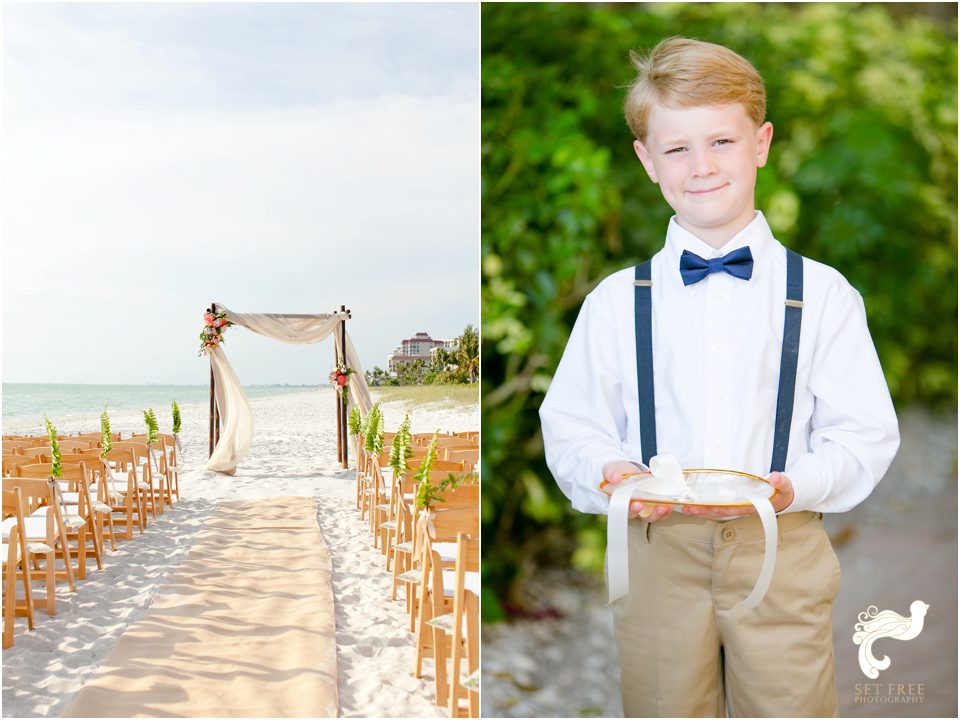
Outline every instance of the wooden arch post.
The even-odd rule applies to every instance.
[[[209,421],[209,441],[208,460],[211,456],[220,438],[220,415],[215,396],[215,378],[211,358],[210,375]],[[211,307],[207,309],[208,313],[216,314],[216,303],[211,303]]]
[[[335,392],[335,398],[337,417],[337,460],[341,462],[341,468],[348,469],[348,451],[349,439],[347,423],[348,414],[346,397],[339,392]],[[339,335],[339,341],[340,353],[337,352],[337,343],[334,344],[335,356],[335,365],[347,367],[346,348],[346,319],[351,318],[351,311],[341,305],[339,309],[341,316],[339,327],[335,330]]]

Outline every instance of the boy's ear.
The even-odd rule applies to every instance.
[[[757,131],[756,137],[757,143],[757,167],[761,168],[765,166],[767,161],[773,134],[773,125],[768,121],[763,124]]]
[[[653,183],[658,183],[658,180],[655,167],[650,154],[641,141],[635,140],[633,145],[636,153],[645,170]]]

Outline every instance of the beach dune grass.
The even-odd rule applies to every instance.
[[[479,383],[467,384],[404,386],[370,387],[370,391],[375,400],[387,402],[400,402],[413,406],[418,406],[435,403],[457,406],[475,404],[479,404]]]

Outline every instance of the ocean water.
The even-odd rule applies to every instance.
[[[160,418],[168,413],[172,401],[176,400],[180,406],[192,403],[205,403],[209,401],[209,385],[107,385],[85,384],[3,383],[2,388],[2,416],[5,421],[14,418],[42,418],[46,414],[53,420],[58,416],[80,413],[101,413],[105,406],[109,411],[140,410],[152,407]],[[253,398],[313,391],[318,386],[258,385],[245,387],[248,397]]]

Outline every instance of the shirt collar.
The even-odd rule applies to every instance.
[[[776,242],[762,212],[757,210],[754,219],[744,228],[719,249],[715,249],[678,224],[675,215],[670,220],[664,247],[670,268],[679,268],[680,256],[685,249],[705,259],[719,257],[742,247],[749,246],[754,260],[754,274],[765,259]],[[679,282],[680,278],[678,270],[676,276]]]

